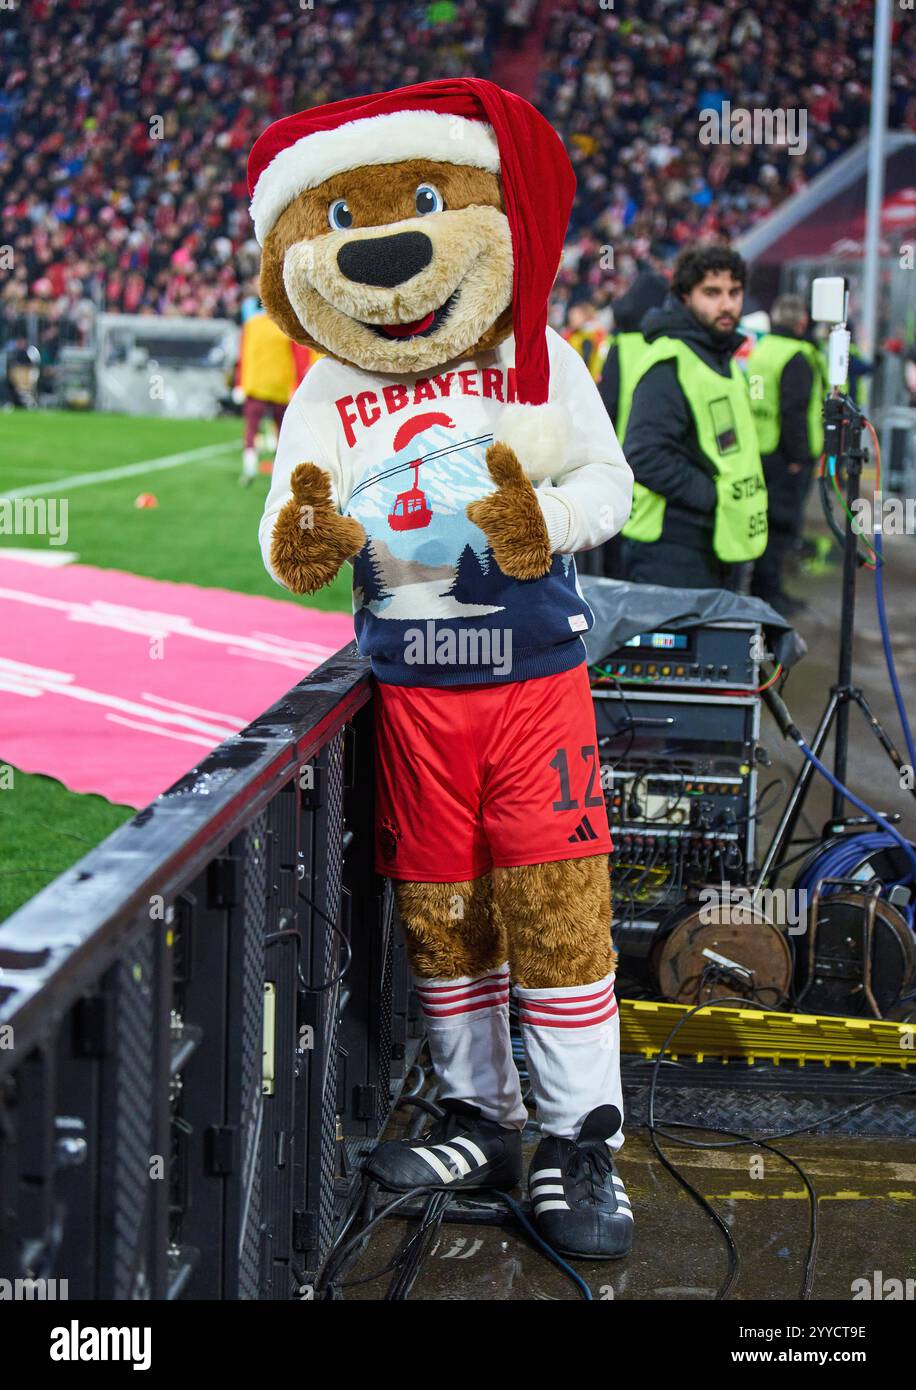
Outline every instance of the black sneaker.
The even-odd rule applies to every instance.
[[[478,1108],[467,1102],[445,1099],[438,1104],[445,1113],[422,1138],[412,1141],[398,1140],[381,1143],[366,1162],[365,1171],[387,1190],[404,1191],[421,1186],[445,1189],[488,1188],[509,1189],[521,1183],[522,1169],[521,1132],[484,1118]]]
[[[634,1222],[630,1202],[605,1140],[618,1132],[622,1120],[616,1107],[608,1105],[593,1110],[585,1119],[577,1141],[555,1136],[544,1137],[533,1156],[529,1173],[529,1192],[535,1227],[544,1240],[560,1253],[594,1259],[619,1258],[629,1253],[632,1243]]]

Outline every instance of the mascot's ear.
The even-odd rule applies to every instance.
[[[567,411],[559,404],[548,403],[540,405],[509,405],[501,412],[494,431],[494,440],[508,445],[515,453],[527,476],[534,481],[558,476],[566,471],[571,425]]]

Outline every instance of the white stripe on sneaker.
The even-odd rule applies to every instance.
[[[529,1182],[536,1182],[543,1179],[562,1177],[562,1171],[560,1168],[541,1169],[530,1174]]]
[[[481,1149],[472,1141],[463,1136],[459,1136],[450,1141],[452,1144],[460,1146],[474,1158],[479,1166],[483,1166],[489,1161]]]
[[[540,1202],[535,1202],[535,1214],[539,1216],[543,1212],[551,1210],[570,1210],[567,1201],[553,1200],[548,1201]]]
[[[447,1167],[435,1153],[425,1148],[416,1148],[411,1151],[426,1161],[443,1182],[452,1182],[458,1175]]]
[[[448,1144],[443,1143],[433,1146],[431,1151],[444,1154],[459,1168],[459,1175],[463,1177],[471,1171],[471,1165],[462,1153],[454,1147]]]
[[[564,1195],[565,1190],[562,1184],[541,1183],[530,1186],[530,1193],[532,1200],[536,1200],[547,1193]]]

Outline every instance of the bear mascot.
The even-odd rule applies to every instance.
[[[247,163],[251,213],[262,256],[260,287],[265,308],[290,339],[325,354],[299,384],[284,417],[260,535],[265,565],[294,594],[312,594],[352,563],[355,632],[375,678],[376,869],[393,880],[441,1099],[441,1114],[425,1137],[379,1144],[366,1167],[384,1188],[512,1188],[522,1179],[522,1132],[527,1116],[510,1041],[509,994],[514,989],[541,1138],[527,1178],[533,1215],[541,1237],[561,1252],[608,1259],[628,1253],[633,1216],[613,1155],[624,1139],[608,856],[610,848],[583,634],[595,621],[579,587],[573,555],[619,533],[630,512],[633,479],[589,372],[574,350],[547,325],[547,308],[574,197],[575,175],[559,136],[532,105],[489,81],[459,77],[329,103],[276,121],[258,138]]]

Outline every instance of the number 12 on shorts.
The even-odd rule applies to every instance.
[[[553,802],[552,809],[556,812],[578,809],[580,804],[571,794],[568,754],[566,748],[559,748],[548,765],[558,773],[560,788],[560,799]],[[604,797],[600,794],[595,794],[596,781],[600,784],[600,775],[596,746],[588,745],[580,748],[581,759],[589,768],[589,776],[583,803],[584,808],[596,808],[604,805]]]

